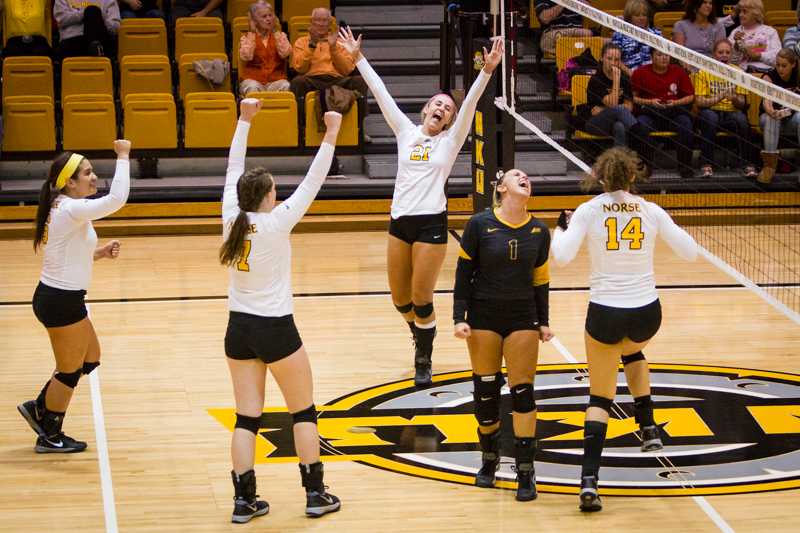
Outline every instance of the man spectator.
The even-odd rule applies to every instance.
[[[216,17],[222,19],[223,17],[220,7],[225,0],[172,0],[172,10],[171,14],[173,22],[177,19],[183,17]]]
[[[118,0],[119,4],[120,14],[122,19],[129,18],[164,18],[163,13],[159,10],[158,5],[156,0]]]
[[[288,91],[289,87],[286,59],[291,55],[292,47],[285,33],[280,31],[280,27],[275,24],[276,20],[272,6],[268,3],[259,1],[250,5],[248,15],[251,30],[240,38],[239,58],[240,62],[239,75],[241,80],[239,88],[242,98],[251,92]]]
[[[115,57],[116,36],[120,23],[119,7],[116,0],[55,0],[53,14],[58,26],[60,39],[59,52],[62,58],[78,56],[102,56]]]
[[[592,37],[592,30],[583,27],[583,20],[582,16],[566,9],[562,6],[550,0],[535,0],[534,5],[536,14],[542,26],[543,30],[540,42],[540,48],[543,53],[549,55],[555,55],[556,42],[559,37]],[[590,0],[584,0],[584,3],[590,4]]]
[[[5,7],[6,11],[4,19],[8,24],[4,29],[7,40],[3,53],[3,57],[16,56],[50,56],[52,52],[46,36],[48,32],[45,3],[37,0],[11,0]],[[0,15],[4,9],[0,0]]]

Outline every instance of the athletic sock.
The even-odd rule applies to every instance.
[[[584,425],[584,451],[581,477],[592,476],[598,477],[602,453],[607,430],[607,423],[603,423],[595,421],[586,421]]]

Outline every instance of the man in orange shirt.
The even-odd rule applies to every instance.
[[[273,7],[268,3],[260,0],[250,5],[248,16],[250,23],[250,31],[242,36],[240,41],[239,56],[240,62],[239,71],[241,81],[239,87],[240,93],[243,98],[250,92],[289,91],[286,60],[291,54],[292,48],[285,33],[276,28]]]

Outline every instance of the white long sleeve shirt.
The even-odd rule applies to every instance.
[[[443,213],[447,208],[445,185],[460,150],[469,132],[478,102],[492,76],[481,70],[467,95],[452,127],[434,136],[425,135],[421,125],[417,126],[400,110],[383,83],[363,56],[356,64],[362,76],[375,97],[386,121],[393,131],[397,139],[398,167],[391,209],[391,217],[395,219],[402,216]]]
[[[334,154],[334,145],[322,143],[304,179],[292,195],[268,213],[247,212],[250,227],[245,244],[245,256],[242,261],[229,267],[229,279],[228,304],[229,310],[267,317],[278,317],[293,314],[291,275],[291,255],[290,232],[301,219],[310,206],[324,182]],[[239,213],[237,189],[237,183],[245,169],[245,158],[250,124],[239,120],[230,150],[223,196],[222,214],[223,220],[223,238],[227,239],[231,227]]]
[[[128,160],[118,158],[114,178],[108,195],[95,199],[75,199],[60,194],[53,203],[46,228],[46,241],[43,248],[44,254],[40,281],[49,286],[66,290],[87,290],[90,284],[97,238],[92,222],[114,213],[126,203],[130,187],[130,164]]]
[[[697,243],[688,233],[678,226],[660,206],[625,191],[617,191],[602,194],[580,205],[573,214],[567,230],[556,229],[551,245],[551,252],[556,263],[562,265],[569,263],[576,255],[585,236],[587,235],[591,265],[590,286],[590,301],[602,305],[621,308],[633,308],[647,305],[658,298],[655,286],[653,264],[656,236],[660,235],[677,255],[686,260],[693,261],[698,253]]]

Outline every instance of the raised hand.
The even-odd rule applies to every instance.
[[[340,128],[342,120],[342,116],[340,113],[333,111],[329,111],[324,114],[323,120],[326,126],[327,132],[338,132]]]
[[[355,60],[360,54],[361,48],[362,36],[360,35],[356,39],[350,27],[339,28],[339,43]]]
[[[483,48],[484,60],[484,65],[483,70],[490,75],[500,63],[502,59],[504,51],[504,44],[502,38],[496,36],[493,40],[491,52],[487,52],[486,47]]]
[[[119,159],[120,158],[128,158],[130,153],[131,147],[131,141],[123,139],[119,139],[114,141],[113,148]]]
[[[262,106],[262,102],[260,99],[252,98],[244,98],[240,103],[240,120],[247,122],[250,122],[254,116],[258,113]]]

